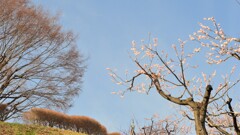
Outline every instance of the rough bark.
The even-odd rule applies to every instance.
[[[234,113],[234,111],[231,104],[232,99],[230,98],[228,102],[227,100],[227,104],[230,111],[230,115],[232,118],[233,122],[233,126],[235,131],[237,135],[240,135],[240,130],[238,126],[237,117]]]
[[[160,83],[159,82],[157,78],[152,78],[154,79],[154,83],[157,89],[157,90],[162,97],[174,103],[181,105],[185,105],[189,106],[193,109],[195,125],[196,134],[199,135],[208,135],[205,124],[206,118],[207,107],[209,103],[209,99],[211,94],[212,88],[212,86],[210,85],[207,86],[206,89],[203,99],[201,102],[194,102],[192,98],[188,98],[184,100],[182,100],[178,98],[173,97],[170,95],[165,94],[161,89]]]
[[[211,94],[212,88],[211,84],[210,86],[209,84],[206,88],[206,89],[202,102],[198,103],[199,102],[196,102],[192,105],[191,106],[194,112],[194,116],[195,126],[196,134],[199,135],[208,135],[205,124],[206,118],[207,107],[209,103],[209,99]]]
[[[205,125],[205,119],[204,121],[201,117],[201,112],[198,110],[194,110],[194,116],[195,120],[194,118],[195,123],[195,127],[196,133],[198,135],[208,135]]]

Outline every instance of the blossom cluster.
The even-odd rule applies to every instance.
[[[231,57],[234,57],[240,60],[240,43],[239,45],[240,40],[239,38],[231,37],[227,36],[221,26],[221,25],[216,22],[215,18],[211,17],[212,18],[204,18],[204,20],[209,21],[213,24],[213,27],[210,27],[201,23],[199,23],[201,29],[189,36],[190,40],[192,40],[196,41],[200,43],[202,47],[208,47],[210,51],[208,54],[208,58],[207,62],[210,64],[219,64],[225,61]]]

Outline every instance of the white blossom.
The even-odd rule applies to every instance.
[[[194,52],[200,52],[201,48],[196,48],[195,47]]]

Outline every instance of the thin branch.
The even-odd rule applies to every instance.
[[[235,0],[239,6],[240,6],[240,2],[237,0]]]

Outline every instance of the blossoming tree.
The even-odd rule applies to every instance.
[[[165,51],[160,49],[161,45],[158,45],[158,39],[154,38],[152,42],[146,43],[143,40],[140,44],[135,41],[132,41],[132,59],[135,64],[137,69],[131,74],[126,76],[132,76],[125,79],[119,75],[113,70],[108,68],[113,81],[126,88],[124,91],[119,91],[114,93],[124,96],[127,92],[131,92],[135,91],[143,93],[148,93],[151,89],[155,89],[161,97],[177,105],[182,106],[181,111],[184,117],[194,122],[195,126],[196,135],[203,135],[219,133],[226,134],[231,134],[235,133],[240,134],[239,127],[237,123],[237,114],[236,112],[238,108],[231,105],[232,102],[231,93],[237,86],[240,80],[238,69],[240,57],[240,39],[227,36],[219,24],[217,24],[214,18],[206,18],[208,25],[200,24],[201,29],[192,35],[190,35],[190,40],[186,41],[179,40],[179,45],[171,45],[174,53],[166,53]]]

